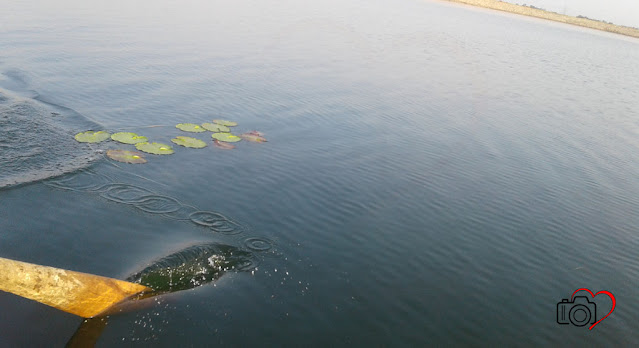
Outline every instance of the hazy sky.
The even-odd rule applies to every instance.
[[[550,11],[573,16],[582,15],[592,19],[603,20],[617,24],[639,28],[639,0],[502,0],[510,3],[532,5]]]

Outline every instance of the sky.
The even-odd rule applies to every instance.
[[[521,5],[525,4],[530,5],[550,11],[573,16],[581,15],[593,19],[602,20],[616,24],[621,25],[639,28],[639,0],[500,0]]]

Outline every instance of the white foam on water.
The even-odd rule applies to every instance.
[[[0,188],[37,181],[61,175],[89,166],[92,162],[100,157],[98,147],[76,142],[73,136],[77,131],[100,127],[72,110],[54,105],[43,101],[37,97],[22,96],[0,88]]]

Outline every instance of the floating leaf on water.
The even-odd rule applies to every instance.
[[[261,136],[250,133],[244,133],[239,136],[243,139],[252,142],[267,142],[266,138],[265,138]]]
[[[127,144],[135,144],[147,142],[149,140],[144,136],[139,136],[138,134],[130,132],[120,132],[112,135],[111,134],[111,139],[112,139],[119,142]]]
[[[207,131],[201,126],[196,124],[190,123],[181,123],[176,125],[176,128],[180,129],[180,130],[188,132],[197,132],[197,133]]]
[[[215,146],[224,149],[234,149],[235,147],[235,145],[215,139],[214,142]]]
[[[176,136],[178,137],[172,139],[171,141],[176,144],[186,147],[193,148],[203,148],[207,146],[205,142],[201,140],[195,138],[184,136]]]
[[[106,154],[110,158],[120,162],[136,164],[141,163],[146,163],[147,161],[142,153],[136,151],[132,151],[124,150],[116,149],[118,150],[108,150]]]
[[[110,134],[104,131],[85,131],[87,132],[82,132],[75,135],[75,137],[76,141],[80,142],[89,143],[96,143],[101,142],[109,138]]]
[[[214,123],[229,127],[236,126],[237,126],[237,123],[232,121],[216,119],[212,121],[214,122]]]
[[[230,132],[230,129],[226,126],[220,124],[212,123],[204,123],[203,122],[202,127],[209,131],[216,132]]]
[[[220,141],[227,142],[237,142],[241,140],[241,138],[235,135],[228,133],[213,133],[212,136],[213,139],[216,139]]]
[[[173,154],[174,152],[171,146],[165,144],[153,142],[154,143],[143,142],[145,143],[140,143],[134,145],[138,150],[152,154],[163,155]]]

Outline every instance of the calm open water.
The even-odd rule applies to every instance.
[[[160,297],[149,307],[111,317],[97,346],[386,346],[475,345],[493,346],[638,345],[639,338],[637,282],[639,267],[639,41],[602,32],[442,2],[405,0],[387,1],[112,1],[99,3],[67,0],[60,2],[2,1],[0,16],[0,85],[4,104],[32,104],[33,118],[21,115],[10,130],[4,129],[3,178],[68,171],[66,176],[0,189],[0,256],[123,279],[156,260],[193,244],[215,242],[254,252],[254,267],[225,274],[212,284]],[[146,165],[127,165],[99,159],[82,171],[73,171],[101,154],[80,144],[59,142],[92,124],[109,131],[134,131],[163,142],[183,133],[172,126],[182,122],[206,123],[215,117],[238,121],[238,131],[261,130],[270,141],[263,144],[240,142],[235,150],[177,148],[174,156],[152,156]],[[82,322],[79,318],[9,294],[0,293],[0,346],[63,346]],[[593,329],[557,324],[557,303],[582,287],[613,292],[617,303],[613,313]],[[164,198],[158,206],[143,206],[110,199],[103,185],[126,185]],[[215,232],[189,220],[187,207],[222,214],[238,227],[230,233]],[[598,320],[611,309],[612,301],[603,295],[595,297]],[[26,142],[34,156],[5,155],[18,150]],[[178,210],[166,209],[165,203],[177,204]],[[19,164],[34,157],[28,168]]]

